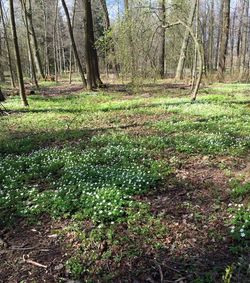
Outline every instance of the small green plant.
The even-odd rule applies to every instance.
[[[233,266],[228,266],[225,270],[225,274],[223,276],[223,283],[231,283],[231,281],[233,274],[233,270],[234,270]]]
[[[68,259],[66,263],[66,267],[67,271],[70,275],[71,278],[76,280],[79,279],[80,279],[84,272],[84,268],[82,264],[80,259],[76,257],[71,257],[73,258]]]

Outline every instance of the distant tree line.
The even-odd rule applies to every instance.
[[[183,79],[189,81],[193,89],[199,84],[202,74],[209,80],[217,80],[222,81],[229,79],[245,82],[249,80],[249,44],[250,40],[249,25],[249,0],[241,0],[235,1],[223,0],[114,0],[109,7],[105,0],[75,0],[71,1],[61,0],[0,0],[0,78],[1,82],[9,81],[14,88],[19,84],[19,89],[24,105],[28,104],[25,92],[24,81],[28,81],[38,88],[40,80],[53,80],[66,79],[71,83],[73,74],[79,74],[84,87],[90,90],[103,86],[101,74],[119,78],[137,83],[143,78],[172,78],[178,81]],[[110,18],[109,12],[113,6],[118,7]]]

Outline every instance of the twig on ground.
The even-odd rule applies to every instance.
[[[41,267],[47,269],[47,266],[34,261],[29,259],[26,259],[24,255],[23,254],[23,258],[24,262],[34,265],[38,267]]]

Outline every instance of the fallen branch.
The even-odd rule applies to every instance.
[[[34,261],[29,259],[25,259],[25,257],[23,254],[23,258],[24,262],[34,265],[38,267],[44,268],[47,269],[47,266]]]

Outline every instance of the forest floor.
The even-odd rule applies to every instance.
[[[63,83],[44,83],[36,94],[28,96],[30,108],[21,108],[19,97],[11,95],[4,104],[6,110],[0,119],[0,282],[6,283],[75,282],[180,282],[250,282],[249,248],[250,230],[250,154],[250,84],[217,84],[201,89],[197,102],[191,103],[186,86],[162,82],[150,83],[134,88],[128,85],[111,85],[106,89],[90,93],[83,92],[78,84],[69,86]]]

